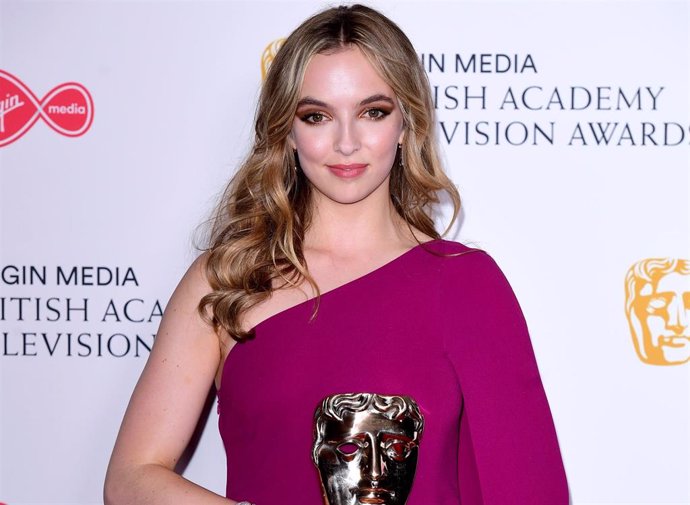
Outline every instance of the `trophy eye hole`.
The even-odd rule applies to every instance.
[[[648,311],[651,313],[658,311],[665,308],[668,304],[668,300],[663,296],[657,296],[651,298],[648,305]]]
[[[336,448],[338,452],[345,456],[352,456],[360,450],[361,446],[357,441],[348,440],[338,445]]]
[[[385,444],[384,448],[386,455],[390,460],[397,461],[404,461],[410,455],[413,445],[412,443],[406,441],[400,440],[391,440]]]

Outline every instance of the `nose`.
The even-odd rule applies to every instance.
[[[344,120],[337,125],[336,135],[334,141],[334,150],[345,156],[349,156],[355,152],[360,148],[360,144],[358,134],[355,126],[352,121]]]
[[[384,465],[382,461],[382,452],[375,437],[369,435],[368,440],[368,444],[365,451],[366,461],[363,473],[363,476],[373,483],[377,482],[382,478],[384,470]]]
[[[671,301],[668,308],[668,319],[666,327],[677,335],[682,335],[689,325],[689,320],[688,311],[684,305],[682,297],[675,296]]]

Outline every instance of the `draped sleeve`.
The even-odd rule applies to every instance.
[[[445,259],[443,268],[441,298],[444,315],[442,325],[444,348],[456,374],[462,395],[458,456],[458,479],[461,505],[567,505],[569,500],[566,478],[551,413],[539,374],[525,320],[510,285],[492,258],[482,251],[474,251]]]

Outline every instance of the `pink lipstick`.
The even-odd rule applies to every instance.
[[[335,175],[342,178],[353,178],[358,176],[363,173],[368,165],[360,163],[354,164],[343,164],[327,165],[331,172]]]

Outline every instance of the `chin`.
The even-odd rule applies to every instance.
[[[364,201],[371,195],[369,194],[364,195],[358,194],[323,194],[323,200],[329,201],[337,204],[344,205],[354,205]]]

